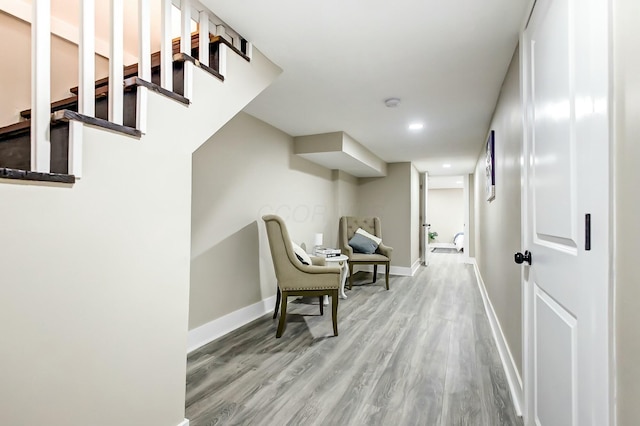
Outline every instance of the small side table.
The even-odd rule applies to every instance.
[[[346,279],[349,273],[348,262],[348,256],[342,254],[338,256],[324,258],[327,264],[335,262],[341,267],[341,283],[339,293],[340,298],[344,299],[348,298],[345,293],[344,290]]]

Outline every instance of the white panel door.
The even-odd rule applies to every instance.
[[[538,0],[522,39],[521,49],[525,124],[523,215],[524,220],[523,239],[526,249],[532,253],[531,266],[524,266],[523,277],[525,288],[525,420],[528,425],[555,426],[605,426],[610,423],[609,362],[610,357],[608,296],[609,244],[609,152],[607,98],[607,2],[600,0]]]

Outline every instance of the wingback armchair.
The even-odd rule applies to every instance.
[[[266,225],[266,230],[278,285],[276,303],[273,318],[277,317],[279,304],[282,307],[276,337],[281,337],[286,325],[287,301],[288,296],[319,296],[320,311],[323,315],[323,295],[331,296],[332,304],[332,318],[334,335],[338,336],[337,321],[338,291],[340,284],[340,268],[336,266],[326,266],[323,258],[311,257],[312,264],[308,265],[303,264],[296,255],[284,221],[280,217],[273,215],[266,215],[262,217]]]
[[[348,289],[352,288],[353,267],[356,265],[373,265],[373,282],[375,283],[377,279],[377,265],[385,265],[385,273],[386,289],[389,290],[389,272],[391,255],[393,248],[380,243],[373,254],[358,253],[354,252],[353,248],[349,245],[349,241],[354,235],[359,227],[377,237],[382,238],[381,223],[379,217],[360,217],[344,216],[340,218],[339,229],[339,245],[342,253],[349,257],[349,284]]]

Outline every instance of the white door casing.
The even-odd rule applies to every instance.
[[[420,207],[421,219],[420,228],[421,254],[422,256],[421,263],[426,266],[428,265],[429,248],[429,239],[428,235],[429,229],[427,225],[428,223],[427,213],[428,197],[428,172],[420,173]]]
[[[557,426],[605,426],[610,424],[611,411],[610,368],[611,351],[609,277],[609,150],[608,109],[608,5],[604,0],[538,0],[521,39],[522,94],[524,115],[523,180],[523,248],[532,251],[532,266],[523,266],[524,299],[524,345],[525,419],[526,425]],[[586,250],[586,214],[591,218],[591,248]]]

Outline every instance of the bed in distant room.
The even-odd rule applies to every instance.
[[[453,241],[458,251],[463,251],[464,245],[464,232],[458,232],[454,237]]]

